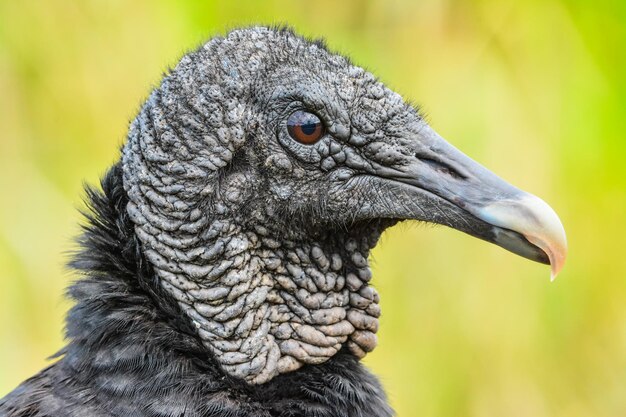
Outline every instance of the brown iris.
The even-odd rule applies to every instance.
[[[290,136],[295,140],[303,144],[312,144],[318,141],[323,136],[324,130],[322,122],[318,116],[312,113],[300,110],[299,110],[292,113],[287,120],[287,128]]]

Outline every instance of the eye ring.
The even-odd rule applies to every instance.
[[[290,137],[301,144],[310,145],[319,141],[323,136],[325,132],[324,126],[320,118],[316,114],[302,110],[298,110],[290,114],[287,120],[287,129]]]

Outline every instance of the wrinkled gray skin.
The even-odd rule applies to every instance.
[[[255,28],[233,31],[225,38],[216,38],[184,58],[152,94],[133,123],[123,153],[124,185],[130,199],[128,210],[148,261],[152,264],[162,284],[188,315],[204,344],[228,374],[257,385],[307,364],[321,364],[345,346],[359,358],[376,347],[379,311],[377,292],[368,284],[371,274],[367,259],[381,232],[400,218],[416,218],[447,224],[468,232],[455,214],[459,209],[427,193],[407,192],[407,185],[394,179],[406,177],[403,167],[423,167],[424,175],[411,173],[411,178],[427,178],[434,173],[455,179],[464,177],[440,161],[427,133],[431,132],[415,109],[365,71],[319,45],[304,40],[287,31]],[[314,145],[303,145],[290,138],[286,128],[287,116],[300,109],[316,113],[326,125],[326,135]]]

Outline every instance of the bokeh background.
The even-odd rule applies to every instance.
[[[211,36],[241,25],[288,22],[304,34],[326,37],[331,48],[349,55],[406,97],[422,104],[433,126],[452,143],[511,182],[546,199],[560,215],[569,235],[570,257],[561,277],[550,284],[548,268],[522,259],[496,247],[444,228],[405,224],[388,231],[373,254],[374,282],[381,292],[383,312],[379,347],[365,361],[381,378],[399,416],[626,416],[626,33],[626,1],[507,0],[453,1],[424,0],[211,1],[26,1],[0,0],[0,397],[48,363],[45,358],[62,347],[63,316],[69,306],[62,293],[74,276],[63,267],[78,230],[83,182],[93,183],[117,157],[129,121],[161,74],[185,52]]]

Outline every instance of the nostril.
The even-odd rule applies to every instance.
[[[417,155],[416,156],[419,160],[427,164],[436,171],[450,176],[454,178],[462,180],[466,179],[466,177],[453,168],[446,164],[440,161],[435,160],[427,157],[421,157]]]

